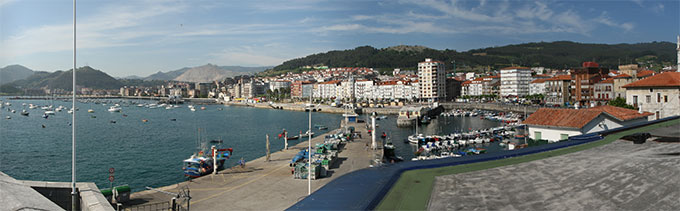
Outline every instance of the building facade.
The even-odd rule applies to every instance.
[[[658,74],[642,80],[637,81],[622,87],[626,89],[626,103],[635,107],[637,107],[642,111],[650,112],[654,114],[650,119],[658,119],[667,117],[680,115],[680,72],[667,72]]]
[[[570,96],[570,90],[569,90],[571,79],[571,75],[560,75],[550,78],[545,81],[545,87],[546,93],[544,99],[546,104],[553,105],[565,105],[566,102],[569,102]]]
[[[530,93],[531,71],[529,68],[523,67],[509,67],[501,69],[500,76],[500,91],[501,97],[507,98],[518,97],[524,97]]]
[[[572,79],[570,87],[571,95],[571,101],[575,103],[579,103],[581,105],[589,105],[594,99],[596,97],[594,91],[594,85],[599,82],[604,78],[608,76],[609,70],[608,68],[599,67],[599,64],[592,62],[584,62],[581,67],[572,69],[571,76],[572,74]]]
[[[432,102],[437,101],[444,100],[446,96],[446,78],[445,67],[443,62],[433,60],[430,58],[426,58],[424,62],[418,63],[418,80],[420,87],[420,95],[422,99],[428,101]]]

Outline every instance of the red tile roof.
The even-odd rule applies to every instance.
[[[653,113],[647,112],[640,113],[636,110],[628,109],[614,106],[606,105],[602,105],[604,106],[599,106],[591,108],[588,108],[588,110],[593,110],[602,111],[618,119],[623,121],[640,118],[650,116],[648,115],[653,115]]]
[[[620,74],[614,77],[615,78],[631,78],[633,77],[627,74],[623,73],[624,74]]]
[[[461,84],[464,85],[468,85],[472,83],[472,81],[465,81]]]
[[[558,81],[563,80],[561,81],[567,80],[571,80],[571,75],[559,75],[555,76],[551,78],[550,78],[546,80],[553,81]]]
[[[582,109],[577,110],[575,109],[567,109],[545,108],[539,108],[538,110],[529,116],[526,120],[521,123],[531,125],[538,125],[559,127],[574,128],[581,128],[601,114],[603,112],[594,110]]]
[[[650,76],[655,74],[655,72],[651,70],[641,70],[643,71],[639,71],[637,74],[638,77],[645,77]]]
[[[614,82],[613,78],[606,78],[605,80],[598,82],[601,83],[614,83]]]
[[[522,123],[530,125],[536,125],[560,127],[573,128],[581,128],[603,113],[621,121],[625,121],[634,119],[643,118],[654,114],[647,112],[641,114],[634,110],[606,105],[585,109],[567,109],[545,108],[540,108]]]
[[[647,87],[680,87],[680,72],[666,72],[654,75],[644,79],[637,81],[631,83],[623,86],[623,88]]]
[[[544,78],[540,78],[538,79],[534,80],[530,83],[543,83],[548,79]]]

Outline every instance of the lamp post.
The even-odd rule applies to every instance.
[[[311,117],[312,109],[310,108],[308,112],[309,112],[309,123],[308,121],[309,126],[309,130],[307,134],[308,136],[308,166],[309,164],[308,171],[308,195],[311,195],[311,167],[312,169],[311,162],[311,153],[312,155],[311,146],[311,138],[312,140],[311,133]],[[310,94],[310,106],[312,102],[312,97]]]
[[[76,210],[78,201],[78,195],[76,191],[76,143],[75,130],[76,126],[75,117],[76,111],[75,107],[76,101],[76,0],[73,0],[73,60],[72,83],[72,110],[73,108],[72,117],[72,167],[71,196],[72,199],[71,210]]]

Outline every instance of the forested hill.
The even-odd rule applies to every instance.
[[[310,55],[302,58],[292,59],[263,73],[269,75],[295,70],[299,71],[301,67],[320,65],[332,67],[370,67],[386,69],[396,68],[415,69],[417,63],[427,58],[431,58],[445,62],[448,69],[452,69],[454,59],[458,69],[464,69],[468,70],[490,68],[496,69],[514,65],[529,66],[541,66],[551,68],[566,68],[579,66],[583,61],[595,61],[606,67],[614,68],[620,64],[637,63],[654,68],[659,68],[663,65],[670,65],[675,62],[675,44],[668,42],[660,42],[629,44],[588,44],[565,41],[544,42],[502,46],[458,52],[454,50],[439,50],[418,46],[397,46],[379,49],[369,46],[363,46],[348,50],[340,50]]]

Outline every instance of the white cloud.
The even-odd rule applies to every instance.
[[[287,59],[263,54],[264,53],[254,52],[251,47],[240,47],[242,48],[237,50],[233,49],[226,49],[218,53],[212,55],[212,57],[209,62],[212,62],[220,64],[236,65],[247,66],[271,66],[280,64]]]
[[[0,0],[0,7],[7,5],[9,5],[11,3],[17,1],[15,0]]]
[[[626,23],[615,23],[617,22],[611,20],[605,11],[599,17],[595,18],[595,21],[602,24],[612,27],[615,27],[620,28],[626,31],[626,32],[631,31],[634,27],[634,25],[633,24],[628,22]]]
[[[183,11],[186,8],[181,4],[171,2],[167,4],[153,4],[117,5],[105,7],[100,10],[95,12],[96,16],[84,17],[79,17],[77,24],[77,46],[79,49],[134,45],[139,44],[134,39],[151,36],[164,34],[165,32],[156,30],[146,27],[140,27],[150,19],[159,16]],[[5,58],[43,52],[53,52],[73,49],[73,27],[71,22],[66,24],[46,25],[29,28],[15,35],[11,35],[6,39],[0,41],[5,51],[0,52],[0,57]]]
[[[633,30],[634,24],[629,22],[619,23],[606,16],[588,18],[575,10],[562,8],[557,9],[546,1],[511,2],[507,0],[495,1],[491,4],[481,0],[477,5],[455,0],[444,1],[438,0],[402,0],[398,3],[417,6],[404,13],[384,13],[375,15],[355,14],[343,22],[321,27],[320,31],[356,31],[372,33],[390,33],[394,34],[415,33],[428,33],[432,34],[443,33],[491,33],[514,34],[541,33],[571,33],[589,36],[594,29],[598,28],[597,24],[623,29],[627,31]]]

